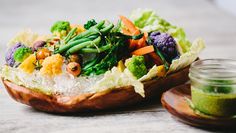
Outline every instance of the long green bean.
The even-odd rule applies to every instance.
[[[110,23],[108,26],[100,30],[101,33],[103,34],[107,34],[114,26],[114,24]]]
[[[100,53],[105,51],[111,48],[111,46],[112,45],[108,44],[107,45],[99,47],[100,48],[84,48],[79,51],[82,53]]]
[[[74,47],[74,46],[79,44],[82,43],[89,41],[91,41],[91,39],[89,38],[81,38],[83,39],[76,40],[72,42],[70,42],[67,44],[63,45],[60,47],[59,48],[59,49],[54,52],[55,54],[59,53],[63,53],[64,52],[72,47]]]
[[[81,43],[70,48],[66,53],[66,55],[68,55],[73,54],[77,52],[83,48],[87,46],[96,45],[98,45],[100,43],[101,39],[100,35],[99,37],[92,41],[88,41],[83,43]]]
[[[90,28],[90,29],[93,28],[101,29],[104,24],[105,24],[105,20],[103,20],[101,21],[95,25]]]
[[[97,35],[101,33],[100,32],[98,28],[94,27],[95,28],[90,28],[90,29],[83,32],[79,34],[73,38],[68,42],[70,42],[83,38],[93,35]]]
[[[64,42],[65,44],[68,43],[68,42],[72,37],[77,30],[77,27],[74,28],[73,27],[64,39]]]

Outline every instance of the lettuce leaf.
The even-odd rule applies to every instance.
[[[171,64],[169,69],[168,72],[169,73],[175,72],[189,65],[197,59],[200,52],[205,48],[205,44],[203,40],[204,39],[199,38],[195,40],[192,45],[189,51],[180,56],[180,58],[172,61],[172,64]]]
[[[148,73],[140,78],[139,81],[145,81],[150,80],[156,77],[157,77],[158,68],[155,64],[148,72]]]
[[[146,9],[142,10],[143,9],[137,9],[132,12],[130,16],[131,20],[133,20],[134,24],[142,31],[148,32],[155,31],[159,31],[164,32],[168,31],[169,28],[172,27],[168,22],[163,19],[162,19],[158,16],[157,16],[153,10]]]
[[[40,36],[36,33],[34,33],[29,29],[25,29],[27,30],[24,30],[16,34],[15,37],[14,37],[8,42],[8,46],[10,46],[14,45],[19,42],[27,46],[32,46],[34,41]]]
[[[45,41],[50,38],[51,38],[52,35],[40,35],[31,31],[30,29],[26,29],[22,31],[17,33],[8,43],[9,48],[10,47],[16,44],[16,43],[20,43],[19,42],[25,45],[25,46],[32,47],[35,41],[40,40]]]
[[[0,77],[10,81],[18,85],[27,87],[28,88],[34,91],[41,92],[47,95],[51,95],[52,93],[52,88],[46,85],[43,85],[42,82],[48,82],[47,79],[43,79],[42,75],[40,78],[38,78],[34,75],[36,74],[28,74],[16,68],[11,67],[6,65],[2,66],[0,66]]]
[[[104,91],[108,89],[112,89],[116,88],[123,87],[131,85],[135,87],[134,88],[135,92],[139,94],[143,97],[145,96],[144,91],[144,85],[134,77],[130,71],[126,68],[124,71],[124,72],[119,71],[117,67],[113,67],[111,70],[106,72],[104,76],[100,81],[96,82],[96,84],[91,88],[93,89],[97,91],[97,92]]]
[[[168,33],[174,38],[177,43],[177,47],[179,52],[180,52],[181,55],[189,51],[191,46],[191,42],[187,39],[186,35],[183,29],[178,27],[174,27],[176,28],[171,28],[166,32]]]
[[[178,49],[181,55],[190,50],[191,44],[189,40],[186,37],[185,33],[183,29],[172,25],[170,23],[158,16],[156,14],[153,10],[147,9],[141,10],[143,9],[138,9],[134,11],[133,11],[130,16],[131,19],[138,28],[140,28],[141,31],[146,32],[158,31],[167,33],[173,36],[177,43],[178,47]]]

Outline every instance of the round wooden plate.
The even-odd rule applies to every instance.
[[[193,110],[189,105],[186,99],[187,98],[191,99],[191,93],[190,84],[185,84],[173,88],[164,93],[163,94],[161,100],[163,107],[167,109],[167,111],[173,115],[176,119],[186,124],[188,124],[194,126],[208,128],[224,128],[226,127],[235,128],[236,124],[236,118],[228,118],[210,117],[206,117],[196,114]]]

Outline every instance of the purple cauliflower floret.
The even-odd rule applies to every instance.
[[[170,64],[173,59],[179,58],[179,54],[176,47],[176,42],[172,36],[166,33],[156,32],[152,32],[150,35],[150,39],[151,39],[153,44],[164,56],[166,60],[167,60]]]
[[[20,43],[16,43],[13,47],[9,48],[9,49],[6,54],[5,59],[6,63],[10,66],[13,67],[15,63],[14,57],[14,53],[18,48],[25,47],[24,45]]]

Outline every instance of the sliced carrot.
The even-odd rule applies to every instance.
[[[126,27],[128,29],[124,29],[124,27],[122,30],[124,34],[131,35],[136,35],[140,34],[140,30],[133,24],[133,22],[129,20],[129,19],[124,16],[120,16],[120,18],[123,23]],[[147,36],[148,38],[148,34],[149,33],[145,32],[143,37],[141,39],[137,40],[130,40],[130,46],[129,46],[131,49],[136,48],[141,48],[146,46],[147,45],[146,42]]]
[[[130,39],[129,42],[130,45],[129,46],[130,49],[134,49],[136,46],[138,42],[138,40],[134,40]],[[138,32],[135,32],[132,34],[126,29],[124,28],[123,27],[122,32],[127,35],[133,35],[137,33]]]
[[[140,33],[140,31],[138,29],[131,34],[133,35],[139,35]]]
[[[127,30],[123,28],[122,31],[123,33],[127,35],[131,35],[131,33]]]
[[[133,41],[135,41],[130,39],[129,42],[129,48],[131,49],[135,49],[136,45]]]
[[[131,53],[134,55],[144,55],[149,53],[154,52],[154,48],[151,44],[150,46],[146,46],[136,50],[133,52]]]
[[[139,48],[145,47],[146,45],[145,39],[144,38],[140,38],[142,39],[139,39],[137,46]]]
[[[160,65],[163,64],[161,59],[160,58],[155,52],[151,52],[150,54],[149,52],[149,56],[153,59],[153,61],[156,65]]]
[[[123,23],[130,32],[133,33],[139,31],[135,26],[132,21],[131,21],[127,18],[124,16],[120,16],[120,18]]]
[[[148,33],[146,32],[144,32],[144,36],[146,40],[148,37]]]
[[[140,39],[139,40],[131,40],[131,44],[130,45],[132,45],[132,46],[138,46],[137,48],[142,48],[137,45],[139,44]],[[132,33],[132,35],[137,35],[140,34],[140,31],[139,30],[133,33]],[[142,39],[142,38],[141,38]]]
[[[148,33],[146,32],[144,32],[144,36],[140,39],[139,38],[138,45],[137,47],[140,48],[148,45],[146,43],[147,36],[148,38]]]

